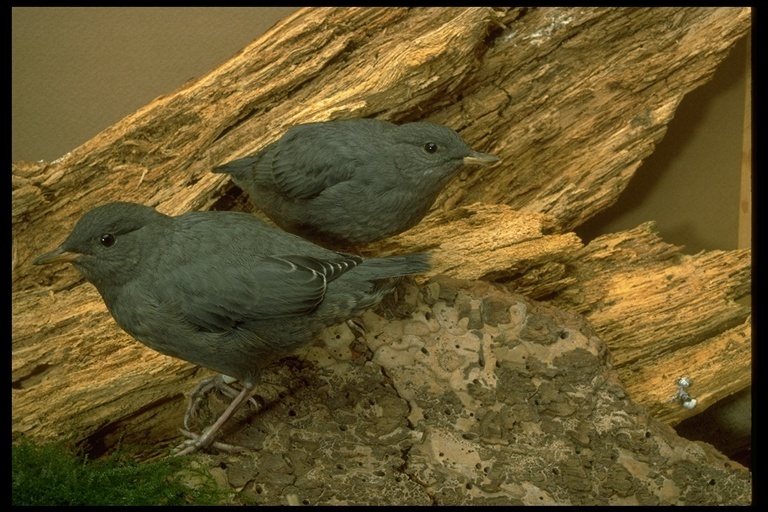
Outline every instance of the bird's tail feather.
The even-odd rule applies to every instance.
[[[430,260],[430,255],[425,253],[416,253],[412,254],[392,256],[383,258],[374,258],[366,259],[360,267],[370,272],[373,279],[383,279],[427,272],[431,269]]]

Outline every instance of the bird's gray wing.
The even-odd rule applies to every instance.
[[[261,157],[255,163],[254,170],[259,179],[271,179],[272,184],[285,196],[295,199],[307,200],[317,196],[327,189],[352,178],[360,167],[365,164],[366,153],[362,152],[354,137],[339,137],[320,130],[315,130],[309,125],[296,127],[282,139],[265,149]]]
[[[232,329],[244,323],[267,319],[284,318],[311,313],[324,298],[327,283],[358,264],[362,259],[353,256],[332,262],[304,256],[287,255],[258,258],[243,258],[221,267],[219,271],[193,266],[180,267],[177,271],[194,274],[184,279],[174,279],[169,282],[181,283],[182,290],[177,290],[184,299],[179,306],[186,320],[202,330],[215,332]]]

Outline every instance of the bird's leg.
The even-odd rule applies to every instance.
[[[219,390],[223,394],[232,400],[238,396],[239,392],[234,388],[226,383],[223,375],[218,375],[215,377],[209,377],[202,379],[190,394],[188,406],[184,415],[183,423],[185,430],[190,430],[189,422],[192,417],[196,416],[199,406],[203,399],[203,396],[215,388]],[[254,405],[258,411],[259,405],[252,396],[249,401]]]
[[[366,330],[362,322],[356,319],[348,319],[346,322],[347,325],[356,337],[359,336],[364,338],[366,334]]]
[[[183,424],[185,429],[189,430],[189,420],[198,413],[197,411],[204,395],[216,386],[215,381],[217,377],[208,377],[203,379],[202,379],[190,394],[188,405],[183,418]]]
[[[242,391],[235,397],[227,408],[210,427],[206,428],[202,434],[198,436],[190,432],[182,433],[189,434],[193,434],[193,438],[184,442],[172,452],[172,455],[177,456],[187,455],[207,446],[211,444],[215,435],[223,425],[234,413],[250,396],[254,388],[253,384],[244,384]],[[218,445],[221,446],[229,446],[227,445]]]

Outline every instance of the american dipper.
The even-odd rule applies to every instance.
[[[213,425],[200,436],[184,432],[193,439],[180,446],[177,455],[189,453],[212,443],[215,433],[243,402],[250,399],[261,368],[308,342],[325,327],[344,322],[376,304],[396,286],[402,276],[424,272],[430,268],[426,253],[367,259],[327,250],[299,237],[271,227],[251,214],[219,211],[195,212],[173,217],[165,215],[148,206],[117,201],[86,212],[60,247],[34,260],[35,264],[70,262],[96,287],[117,324],[137,340],[160,353],[188,361],[241,381],[243,388]],[[194,408],[192,395],[188,412]]]
[[[212,172],[229,174],[234,182],[248,193],[252,202],[281,228],[326,246],[349,248],[379,240],[402,232],[416,225],[427,213],[439,193],[456,173],[466,164],[491,164],[499,161],[498,157],[473,151],[454,130],[442,125],[420,122],[398,125],[378,119],[352,119],[299,125],[287,131],[281,138],[254,154],[214,168]]]

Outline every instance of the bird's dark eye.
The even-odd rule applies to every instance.
[[[115,236],[109,233],[107,233],[100,236],[99,240],[102,245],[106,247],[111,247],[115,242]]]
[[[429,142],[424,145],[424,150],[428,153],[434,153],[438,150],[438,146],[434,143]]]

